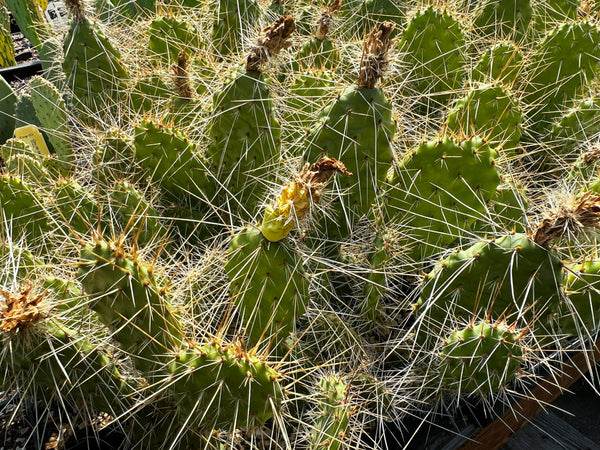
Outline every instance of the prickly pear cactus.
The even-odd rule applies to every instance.
[[[600,117],[597,113],[600,35],[596,2],[511,0],[408,2],[385,0],[185,0],[179,3],[150,0],[64,0],[69,12],[68,30],[53,32],[38,13],[43,2],[9,0],[12,12],[41,55],[44,71],[26,87],[0,82],[0,404],[12,395],[20,406],[35,408],[36,421],[48,431],[87,428],[85,448],[96,447],[102,434],[97,418],[109,418],[128,447],[165,449],[232,448],[390,449],[388,426],[410,428],[416,418],[436,422],[440,414],[453,414],[464,401],[492,416],[518,396],[529,395],[543,371],[563,370],[566,351],[589,347],[598,328],[597,246],[600,223]],[[412,429],[393,437],[404,447],[414,439]],[[31,446],[41,449],[44,437],[30,436]],[[0,28],[7,25],[0,0]]]
[[[66,104],[59,91],[52,83],[41,77],[34,77],[31,81],[31,101],[35,110],[36,117],[39,121],[41,126],[47,131],[48,138],[58,159],[64,165],[64,172],[68,172],[74,162],[74,151],[72,146],[68,121],[69,121]]]
[[[389,180],[385,195],[384,208],[384,215],[389,222],[398,224],[402,227],[407,254],[416,262],[423,261],[449,245],[455,240],[461,238],[461,234],[485,211],[487,202],[492,198],[501,179],[494,162],[497,153],[479,138],[459,142],[446,138],[442,140],[423,143],[406,156]]]
[[[164,195],[177,204],[194,206],[211,199],[214,194],[214,182],[209,178],[207,166],[204,156],[197,148],[195,144],[189,140],[187,136],[175,129],[152,121],[143,121],[134,128],[134,158],[143,169],[147,178],[159,184]]]
[[[114,413],[122,413],[126,407],[125,398],[133,389],[121,374],[109,354],[103,352],[91,341],[55,317],[51,317],[52,302],[45,298],[44,292],[31,286],[14,292],[1,291],[0,308],[0,359],[5,370],[4,387],[9,387],[17,381],[24,389],[38,388],[37,395],[43,398],[49,393],[39,387],[45,387],[55,394],[61,391],[76,399],[79,407],[105,410]]]
[[[499,153],[510,155],[514,153],[522,133],[523,116],[518,104],[511,94],[500,86],[481,85],[468,92],[466,96],[458,100],[449,111],[447,121],[447,132],[458,137],[469,137],[480,136],[495,150]]]
[[[4,143],[7,139],[11,138],[15,127],[15,109],[17,98],[9,84],[5,81],[3,77],[0,77],[0,143]]]
[[[44,22],[43,13],[37,0],[5,0],[8,8],[12,13],[21,30],[27,39],[35,46],[39,48],[40,47],[44,36],[40,36],[39,32]]]
[[[5,21],[3,20],[4,23],[0,23],[0,67],[5,68],[13,66],[17,64],[15,60],[15,51],[13,42],[10,33],[10,22],[7,28]],[[0,7],[0,15],[8,17],[8,12],[5,7]]]
[[[218,10],[215,11],[215,19],[212,32],[212,44],[215,50],[223,55],[236,54],[241,53],[244,48],[244,39],[254,28],[259,26],[259,21],[262,15],[262,11],[260,5],[254,0],[220,0],[214,4],[218,4]]]
[[[410,20],[400,36],[399,47],[402,56],[401,67],[408,81],[405,87],[405,94],[415,106],[418,112],[424,114],[438,110],[444,106],[450,97],[450,93],[460,88],[466,65],[466,48],[465,37],[462,24],[448,12],[429,7],[416,13],[414,17]]]
[[[483,53],[478,60],[476,65],[473,69],[471,76],[474,81],[489,83],[500,82],[507,86],[511,86],[515,83],[523,69],[523,58],[522,51],[513,43],[506,41],[492,46]]]
[[[344,436],[346,435],[349,424],[351,412],[351,407],[348,401],[349,387],[342,376],[331,374],[322,377],[318,384],[319,395],[318,415],[311,436],[310,449],[316,449],[324,447],[331,449],[336,449],[343,448],[344,444]]]
[[[260,426],[277,413],[281,406],[282,389],[279,383],[280,374],[256,356],[247,353],[240,344],[224,345],[215,342],[177,353],[168,368],[173,380],[173,387],[181,419],[186,421],[191,417],[197,416],[196,425],[210,432],[216,428],[227,429]],[[214,410],[210,417],[206,417],[202,412],[210,409]]]
[[[232,74],[233,78],[220,90],[215,93],[213,100],[213,116],[209,124],[208,134],[211,140],[208,152],[212,170],[223,187],[231,197],[228,208],[243,216],[252,215],[259,203],[265,196],[268,183],[275,181],[274,176],[281,152],[281,127],[276,117],[269,87],[264,78],[261,68],[268,56],[262,46],[268,46],[272,55],[276,54],[285,46],[295,27],[294,19],[290,16],[282,16],[275,24],[264,29],[257,45],[253,48],[246,61],[246,68]]]
[[[424,280],[415,312],[425,320],[418,333],[424,333],[423,340],[434,330],[455,327],[454,319],[467,323],[474,317],[490,317],[493,321],[507,316],[526,327],[531,318],[544,312],[544,316],[538,318],[537,325],[543,328],[548,322],[553,312],[557,312],[561,299],[560,287],[563,277],[560,259],[553,253],[522,234],[510,234],[491,241],[481,241],[466,249],[451,254],[438,262]],[[434,331],[433,339],[437,339]]]
[[[533,15],[533,9],[530,0],[487,0],[480,4],[479,10],[475,12],[476,17],[474,23],[476,32],[498,39],[510,39],[517,42],[523,39],[527,31]]]
[[[599,320],[598,313],[600,305],[600,295],[598,291],[598,283],[600,271],[600,263],[596,260],[588,261],[568,267],[568,271],[564,283],[565,292],[570,302],[564,304],[562,314],[557,319],[558,326],[562,332],[574,335],[585,335],[587,333],[592,333],[599,328]]]
[[[44,199],[36,190],[35,184],[32,184],[16,175],[9,174],[5,173],[0,176],[0,211],[2,223],[2,227],[5,235],[10,237],[16,241],[19,239],[25,239],[31,242],[44,236],[49,232],[50,226],[48,222],[44,205]]]
[[[64,41],[64,57],[62,65],[66,78],[66,82],[82,105],[85,114],[89,114],[91,121],[97,119],[97,115],[114,110],[115,104],[128,76],[127,72],[120,60],[120,52],[105,35],[98,23],[92,21],[86,14],[82,0],[68,0],[66,4],[70,9],[73,17],[70,27]]]
[[[231,281],[230,293],[234,302],[238,306],[241,319],[247,334],[249,347],[253,347],[261,342],[269,341],[280,345],[293,328],[297,317],[301,316],[306,309],[308,301],[308,279],[301,261],[288,242],[269,242],[258,229],[245,229],[233,238],[229,246],[229,257],[225,268]]]
[[[563,116],[553,125],[551,132],[551,136],[557,143],[556,148],[556,156],[559,161],[561,156],[572,157],[577,154],[576,150],[592,140],[600,131],[600,122],[598,119],[600,111],[600,105],[595,97],[592,97],[579,102],[571,108],[565,112]]]
[[[145,372],[152,371],[171,358],[165,353],[169,349],[179,349],[183,344],[183,333],[175,310],[168,297],[168,293],[162,290],[153,274],[153,268],[139,260],[137,255],[128,253],[119,242],[100,241],[83,247],[81,253],[81,263],[78,274],[84,289],[92,298],[91,306],[103,323],[112,329],[114,338],[119,342],[123,349],[132,355],[135,366]]]
[[[532,122],[532,129],[538,132],[543,132],[549,129],[553,120],[564,107],[570,107],[571,103],[584,95],[589,82],[597,75],[600,70],[598,59],[600,55],[600,48],[596,45],[600,38],[600,32],[595,25],[583,21],[562,24],[547,34],[541,43],[529,65],[526,92],[524,99],[533,110],[529,118]],[[556,79],[562,80],[557,84]]]
[[[519,367],[522,363],[525,351],[519,341],[522,336],[504,323],[489,323],[484,322],[476,324],[472,323],[468,326],[454,331],[444,342],[437,357],[439,361],[440,383],[442,390],[470,394],[475,394],[485,397],[491,392],[496,392],[502,389],[517,376]]]
[[[191,46],[198,47],[199,43],[197,35],[190,23],[184,20],[180,20],[170,17],[162,17],[152,21],[149,27],[149,33],[150,37],[148,43],[149,57],[150,61],[158,61],[169,67],[177,61],[177,57],[181,50],[187,49]]]
[[[392,23],[387,22],[374,29],[366,41],[363,51],[363,62],[357,86],[349,87],[330,105],[321,114],[321,122],[306,138],[307,148],[304,159],[310,163],[324,156],[332,157],[342,161],[346,168],[352,175],[344,178],[338,189],[346,195],[341,195],[335,206],[335,226],[328,228],[329,237],[334,240],[345,239],[362,216],[368,213],[392,163],[393,156],[391,145],[396,129],[391,106],[383,90],[375,86],[383,74],[390,43],[390,36],[394,27]]]

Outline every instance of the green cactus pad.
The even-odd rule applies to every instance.
[[[393,0],[364,0],[356,16],[359,20],[358,29],[364,35],[368,34],[374,26],[385,21],[391,21],[399,25],[403,25],[405,9],[403,2],[397,2]],[[359,36],[360,39],[365,36]]]
[[[295,140],[304,134],[308,134],[308,130],[314,125],[317,120],[317,114],[326,104],[334,98],[336,91],[336,84],[331,76],[328,72],[318,71],[308,71],[297,75],[294,82],[290,87],[288,91],[289,95],[286,99],[286,119],[290,126],[284,127],[283,131],[286,135],[287,140],[291,139]]]
[[[460,23],[446,11],[441,11],[430,7],[425,10],[417,12],[415,16],[410,20],[401,35],[399,42],[399,47],[402,57],[401,65],[403,75],[408,81],[405,87],[405,95],[414,98],[418,112],[424,114],[444,106],[454,91],[460,88],[466,65],[465,54],[465,37]]]
[[[365,37],[361,34],[356,32],[361,30],[357,30],[356,22],[358,17],[359,19],[360,9],[364,0],[343,0],[340,8],[337,13],[337,33],[341,38],[349,41],[354,40],[361,40]],[[327,1],[323,0],[321,8],[326,4],[330,4],[331,0]]]
[[[524,119],[517,102],[509,92],[501,86],[483,85],[475,88],[458,100],[449,111],[447,119],[447,131],[460,138],[466,138],[478,136],[484,139],[492,149],[503,155],[510,156],[514,154],[523,131],[522,123]]]
[[[349,385],[342,376],[331,374],[333,375],[324,376],[319,380],[317,385],[318,407],[318,413],[312,425],[311,439],[309,448],[313,450],[324,448],[331,450],[335,450],[344,448],[344,438],[347,433],[352,409],[348,399],[349,391]]]
[[[170,301],[168,292],[159,286],[153,274],[153,268],[126,251],[120,244],[100,241],[95,244],[89,244],[82,247],[78,276],[86,293],[91,296],[91,308],[95,311],[102,322],[111,329],[113,338],[118,341],[124,351],[130,354],[136,367],[146,373],[162,366],[165,361],[170,359],[168,355],[169,350],[180,348],[183,339],[182,327]]]
[[[585,338],[595,333],[600,328],[600,261],[596,260],[591,260],[569,267],[565,281],[565,292],[569,300],[570,305],[562,304],[562,310],[556,319],[560,330],[564,333],[572,335],[579,335]]]
[[[17,98],[10,85],[5,81],[3,77],[0,77],[0,144],[2,144],[12,137],[15,126],[15,110]]]
[[[474,14],[476,15],[474,23],[475,31],[479,34],[497,39],[511,39],[517,42],[523,39],[526,34],[533,15],[533,10],[530,0],[485,0]]]
[[[279,413],[284,392],[278,382],[282,376],[261,359],[246,353],[244,349],[234,345],[227,346],[212,343],[176,353],[169,370],[173,376],[172,387],[177,401],[179,415],[185,420],[189,420],[203,430],[210,432],[216,429],[226,429],[262,426],[266,420]]]
[[[258,27],[262,12],[260,5],[254,0],[219,0],[212,34],[212,44],[216,50],[223,55],[237,54],[241,53],[244,47],[243,40],[249,36]]]
[[[0,239],[0,262],[4,270],[0,271],[0,285],[5,286],[9,286],[17,282],[25,282],[33,278],[37,277],[39,269],[45,264],[40,258],[36,258],[30,251],[14,243],[10,240]]]
[[[116,13],[120,15],[124,15],[133,19],[142,20],[144,17],[151,16],[156,12],[156,0],[112,0],[112,2],[116,8]],[[184,0],[182,3],[186,3]]]
[[[117,224],[123,227],[123,231],[134,239],[140,247],[144,247],[149,244],[155,242],[159,242],[166,237],[167,232],[159,220],[159,214],[149,201],[145,197],[143,193],[139,191],[131,184],[125,181],[120,181],[111,187],[109,195],[111,214]]]
[[[139,114],[156,114],[164,110],[167,103],[172,98],[173,92],[168,86],[162,76],[158,75],[152,75],[139,79],[130,90],[130,100],[133,111]]]
[[[551,133],[551,138],[557,144],[552,146],[553,151],[556,151],[556,157],[572,157],[576,154],[578,149],[584,145],[600,132],[600,103],[595,96],[577,103],[574,107],[570,109],[553,125]]]
[[[5,165],[5,171],[13,175],[15,175],[31,183],[39,185],[44,185],[51,181],[52,177],[50,173],[44,165],[46,158],[36,152],[26,143],[18,139],[9,139],[0,149],[0,153]]]
[[[127,177],[133,171],[135,174],[143,170],[132,161],[132,157],[135,153],[133,145],[133,138],[126,133],[119,129],[111,129],[103,137],[94,154],[94,163],[96,170],[96,175],[101,182],[110,185],[117,180],[121,180]]]
[[[583,21],[564,24],[549,32],[536,50],[529,67],[528,83],[525,89],[524,101],[531,107],[532,111],[529,115],[529,119],[535,132],[542,133],[550,129],[553,122],[565,105],[568,106],[584,94],[588,85],[600,71],[600,48],[597,44],[600,40],[600,32],[595,25]]]
[[[72,232],[77,236],[85,236],[90,234],[94,230],[98,229],[98,222],[99,218],[98,205],[95,197],[76,181],[61,179],[56,182],[53,187],[54,198],[51,207],[49,207],[49,214],[66,233]]]
[[[0,206],[1,222],[0,229],[4,236],[12,236],[13,240],[17,241],[19,236],[23,236],[27,242],[34,243],[38,239],[48,233],[50,228],[48,222],[43,199],[36,191],[34,186],[22,179],[16,176],[8,174],[2,174],[0,177]]]
[[[472,324],[463,329],[456,330],[445,340],[438,357],[442,390],[463,394],[476,394],[483,397],[501,390],[511,381],[515,379],[524,356],[524,350],[518,341],[519,335],[502,324],[492,324],[483,322],[477,325]]]
[[[190,141],[184,134],[172,128],[148,121],[143,121],[135,127],[134,145],[135,151],[135,160],[144,168],[149,179],[159,184],[164,195],[168,198],[182,205],[202,205],[211,198],[214,191],[213,183],[207,173],[207,164],[195,144]]]
[[[520,49],[513,43],[508,41],[502,42],[491,47],[482,54],[472,72],[471,78],[475,81],[485,83],[489,83],[500,82],[507,86],[512,86],[518,78],[523,68],[523,55]]]
[[[126,403],[133,389],[126,378],[121,374],[108,354],[98,348],[79,333],[66,327],[57,320],[48,319],[23,335],[15,334],[5,335],[2,345],[11,347],[12,355],[20,355],[2,363],[7,365],[12,375],[11,381],[24,387],[45,388],[51,393],[59,393],[63,398],[72,399],[81,407],[98,412],[107,412],[113,414],[121,414],[133,405]],[[42,395],[41,390],[32,395]]]
[[[240,73],[220,91],[216,93],[213,99],[213,116],[208,123],[208,132],[211,140],[208,152],[213,172],[232,200],[230,207],[239,213],[244,207],[250,216],[256,213],[257,207],[264,200],[267,190],[276,179],[276,169],[280,156],[281,127],[275,116],[274,106],[268,87],[261,72]]]
[[[293,63],[293,67],[295,71],[303,71],[311,69],[324,70],[332,70],[337,65],[339,58],[339,53],[333,42],[325,35],[324,39],[319,39],[315,37],[304,43],[298,52],[297,56]]]
[[[431,272],[425,277],[416,307],[416,314],[423,322],[418,333],[424,334],[431,333],[436,340],[436,330],[455,327],[455,321],[462,323],[470,322],[473,317],[489,317],[494,321],[507,316],[527,327],[535,316],[537,320],[535,327],[544,328],[561,301],[560,287],[563,277],[560,259],[551,251],[538,245],[524,234],[504,235],[496,240],[478,242],[464,250],[456,252],[439,261]],[[430,337],[424,335],[419,338],[422,342]]]
[[[405,157],[390,179],[385,195],[385,214],[387,222],[400,225],[407,256],[418,262],[422,262],[449,245],[456,239],[462,237],[477,218],[482,218],[488,201],[492,198],[500,181],[500,177],[494,163],[496,153],[479,139],[467,140],[459,143],[447,138],[443,140],[422,143]]]
[[[11,37],[10,32],[6,29],[0,25],[0,68],[6,68],[11,67],[17,65],[15,58],[15,53],[14,44]]]
[[[103,117],[113,111],[120,92],[124,88],[124,84],[128,78],[128,74],[120,60],[120,53],[104,34],[98,25],[87,18],[73,20],[64,41],[64,52],[63,69],[66,79],[66,83],[72,90],[75,96],[87,111],[93,121]],[[81,118],[86,120],[86,116]]]
[[[575,21],[578,17],[578,10],[579,0],[545,0],[538,2],[534,11],[535,23],[535,29],[542,36],[558,24],[568,21]]]
[[[320,116],[321,123],[310,132],[303,145],[307,149],[303,159],[310,163],[314,163],[324,156],[332,157],[341,161],[352,176],[337,179],[336,187],[340,194],[334,205],[335,210],[334,225],[327,228],[330,239],[338,241],[347,237],[360,218],[369,212],[379,189],[386,177],[392,162],[393,156],[391,145],[397,126],[393,117],[392,108],[383,91],[377,88],[371,89],[353,87],[348,88],[330,105],[324,109]]]
[[[89,320],[88,309],[82,307],[84,296],[76,281],[55,276],[51,274],[44,274],[39,280],[40,287],[51,293],[51,298],[56,310],[63,311],[75,319],[81,318],[85,318]],[[39,263],[44,268],[42,260]]]
[[[582,192],[589,190],[600,195],[600,153],[599,149],[592,147],[586,151],[582,151],[579,157],[571,166],[571,170],[568,176],[570,180],[575,180],[579,185],[583,185]]]
[[[42,135],[49,151],[53,152],[52,145],[48,139],[48,134],[43,129],[41,123],[36,114],[35,108],[33,104],[31,95],[27,94],[23,94],[19,96],[15,106],[15,129],[29,125],[34,125]]]
[[[148,27],[149,41],[148,45],[149,55],[149,60],[153,62],[161,61],[167,68],[177,62],[178,55],[181,50],[196,49],[200,46],[199,36],[190,23],[186,21],[168,17],[155,18]]]
[[[504,182],[499,185],[493,197],[487,204],[487,210],[483,219],[477,220],[472,228],[477,236],[483,236],[487,234],[493,235],[499,232],[504,233],[516,232],[521,233],[526,233],[527,224],[524,218],[526,212],[528,208],[528,201],[525,188],[503,180]]]
[[[285,14],[286,10],[285,6],[284,5],[281,0],[274,0],[268,5],[268,10],[272,12],[276,17],[280,17],[280,16]]]
[[[388,267],[394,255],[388,245],[389,236],[386,234],[377,234],[373,244],[374,250],[369,259],[370,270],[366,277],[366,282],[363,296],[364,300],[360,306],[359,315],[360,319],[367,323],[370,328],[381,329],[386,327],[385,318],[382,300],[387,291],[389,270]]]
[[[74,161],[74,153],[71,141],[71,133],[68,124],[69,120],[66,107],[65,102],[57,88],[52,83],[41,77],[37,76],[31,79],[31,101],[40,124],[46,132],[48,140],[57,156],[59,161],[63,162],[67,172]]]
[[[42,11],[37,0],[5,0],[9,10],[11,11],[21,31],[31,44],[39,48],[43,40],[39,33],[41,25],[44,23],[44,19]]]
[[[229,257],[225,267],[231,283],[230,294],[234,302],[238,307],[240,316],[246,330],[249,346],[254,346],[261,343],[272,342],[276,345],[280,345],[293,328],[297,319],[305,312],[308,300],[308,282],[301,259],[289,246],[285,241],[269,242],[258,229],[249,228],[242,231],[232,239],[229,248]]]

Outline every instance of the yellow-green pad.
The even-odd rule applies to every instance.
[[[213,98],[213,114],[208,125],[210,141],[208,152],[213,172],[217,177],[222,186],[222,191],[231,209],[243,216],[256,214],[257,206],[265,201],[266,193],[272,186],[276,179],[278,162],[280,158],[281,136],[281,129],[276,117],[269,87],[261,72],[240,72],[233,74],[234,78],[227,83],[222,90],[216,92]]]
[[[226,429],[256,427],[263,425],[266,420],[280,413],[283,390],[279,383],[280,374],[257,356],[248,355],[243,348],[214,343],[196,347],[177,353],[169,366],[169,371],[172,375],[172,388],[177,405],[178,414],[182,420],[188,420],[202,430],[211,433],[216,429]]]
[[[496,152],[477,138],[460,142],[446,138],[442,140],[422,143],[405,157],[391,177],[386,190],[384,204],[386,221],[401,226],[401,242],[405,249],[406,255],[416,262],[421,263],[448,246],[455,240],[470,235],[469,229],[476,219],[484,217],[487,202],[492,198],[500,181],[500,177],[495,165]]]
[[[600,328],[600,260],[591,260],[568,267],[565,282],[565,292],[568,297],[570,304],[563,303],[560,314],[557,315],[557,322],[561,332],[572,335],[579,335],[586,339]]]
[[[304,159],[311,164],[326,156],[340,160],[353,175],[336,179],[334,188],[338,193],[331,212],[332,221],[328,221],[327,228],[328,237],[336,242],[348,237],[357,221],[370,211],[372,205],[392,163],[393,153],[391,146],[397,126],[393,116],[392,106],[380,88],[369,89],[352,86],[348,88],[330,105],[320,114],[321,123],[312,130],[303,143]]]
[[[472,89],[463,97],[457,100],[448,113],[447,122],[447,129],[452,135],[461,138],[468,138],[478,136],[484,139],[486,143],[497,152],[506,156],[510,156],[514,154],[523,131],[523,115],[516,100],[510,91],[500,85],[480,85]]]
[[[519,335],[514,330],[508,329],[506,325],[482,322],[476,325],[472,324],[467,327],[454,332],[445,340],[438,357],[441,382],[441,387],[443,391],[461,394],[475,394],[484,397],[501,390],[511,381],[515,379],[524,356],[524,350],[518,341]]]
[[[469,323],[473,317],[489,317],[492,322],[506,316],[510,322],[516,321],[523,327],[532,325],[532,318],[536,319],[534,326],[536,330],[544,330],[559,307],[561,299],[560,286],[564,277],[560,259],[554,252],[538,245],[524,234],[509,234],[494,240],[483,240],[464,250],[453,253],[439,261],[424,280],[415,312],[420,322],[418,326],[418,340],[422,342],[432,338],[436,340],[441,329],[454,328],[457,323]]]
[[[401,55],[401,68],[403,76],[407,81],[404,85],[403,93],[411,100],[415,102],[417,111],[422,114],[433,112],[446,104],[453,92],[460,88],[467,65],[465,55],[465,37],[463,33],[461,23],[447,12],[430,7],[420,11],[410,20],[402,33],[398,44]]]
[[[245,329],[249,346],[271,342],[276,346],[283,342],[294,327],[297,320],[305,311],[308,301],[308,280],[300,256],[296,254],[286,241],[269,242],[258,229],[248,228],[237,234],[232,240],[229,247],[229,257],[225,267],[231,283],[230,292],[232,299],[239,309],[239,314]]]
[[[158,284],[153,273],[153,268],[126,251],[119,243],[99,241],[95,244],[85,245],[81,250],[80,262],[78,276],[86,293],[91,296],[90,305],[103,323],[111,329],[113,338],[118,342],[123,350],[130,354],[135,366],[143,372],[148,373],[159,368],[170,359],[169,353],[182,345],[183,337],[181,324],[169,297],[169,293]]]

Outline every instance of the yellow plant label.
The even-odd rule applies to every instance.
[[[42,135],[38,128],[34,125],[28,125],[15,129],[14,133],[14,137],[24,142],[28,145],[33,149],[39,153],[46,156],[50,154],[48,148]]]

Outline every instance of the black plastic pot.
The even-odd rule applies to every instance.
[[[32,61],[32,62],[0,69],[0,75],[8,82],[20,80],[40,74],[43,72],[42,65],[40,61]]]

